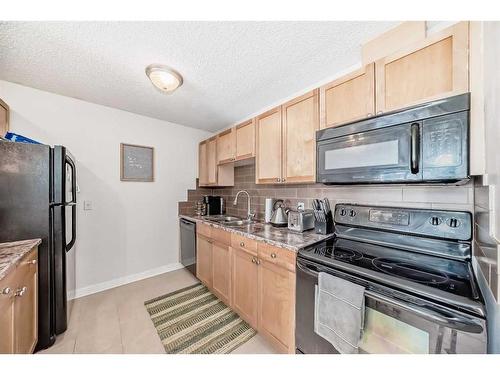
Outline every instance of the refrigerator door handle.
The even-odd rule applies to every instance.
[[[76,203],[76,167],[73,160],[68,156],[66,154],[66,161],[70,167],[72,171],[72,180],[71,178],[72,186],[72,200],[69,202],[66,203]]]
[[[67,206],[71,206],[71,210],[72,220],[71,227],[72,225],[71,231],[72,235],[71,240],[66,246],[66,252],[70,251],[74,245],[76,240],[76,208],[77,210],[76,201],[76,167],[73,160],[67,155],[66,155],[65,159],[71,169],[72,173],[71,184],[72,182],[72,197],[71,201],[66,204]]]
[[[77,208],[76,204],[72,203],[67,206],[71,206],[72,218],[72,234],[71,241],[67,244],[66,245],[66,252],[70,251],[73,246],[74,246],[76,239],[76,208]]]

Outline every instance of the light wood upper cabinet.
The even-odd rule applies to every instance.
[[[37,282],[38,276],[38,251],[36,247],[22,259],[17,267],[0,282],[0,353],[7,354],[17,353],[22,354],[33,353],[37,342],[38,334],[38,286]]]
[[[213,137],[200,143],[199,148],[199,186],[234,186],[234,166],[231,164],[224,164],[218,165],[217,158],[217,144],[218,146],[217,137]]]
[[[321,129],[330,127],[372,116],[375,114],[375,64],[371,63],[362,68],[321,87],[320,91],[321,105],[320,103],[321,119]]]
[[[236,147],[236,134],[235,129],[229,129],[217,135],[217,164],[225,163],[235,161]]]
[[[212,184],[213,185],[217,184],[217,140],[215,136],[207,141],[207,184]]]
[[[207,149],[207,143],[208,142],[204,141],[199,144],[199,178],[199,184],[200,186],[204,186],[208,184],[208,170]]]
[[[376,103],[377,113],[394,110],[437,99],[467,92],[469,88],[468,81],[468,22],[461,22],[432,35],[422,41],[407,47],[376,62]]]
[[[5,134],[9,131],[9,107],[5,102],[0,99],[0,136],[4,138]]]
[[[258,274],[257,257],[244,250],[233,248],[232,253],[233,262],[232,267],[233,282],[232,285],[233,292],[232,299],[232,307],[242,318],[254,328],[258,328]]]
[[[212,287],[212,245],[211,240],[203,236],[197,235],[197,252],[196,256],[197,260],[196,269],[196,275],[199,280],[205,285],[210,288]]]
[[[281,106],[273,109],[257,117],[255,121],[256,131],[256,183],[296,183],[315,182],[315,133],[319,128],[319,103],[318,90],[314,90]]]
[[[231,303],[231,249],[229,245],[214,241],[212,244],[212,269],[213,273],[212,280],[212,288],[217,295],[228,307]]]
[[[318,89],[293,100],[287,103],[282,106],[283,118],[283,169],[282,182],[295,183],[308,182],[315,183],[316,161],[315,143],[316,132],[319,128],[319,100]]]
[[[289,353],[294,353],[295,349],[294,331],[295,321],[295,274],[292,272],[261,259],[259,263],[259,332],[264,335],[274,343],[282,352]]]
[[[256,133],[256,183],[277,183],[281,182],[282,170],[282,114],[281,107],[277,107],[257,117],[255,121]]]
[[[241,160],[253,157],[255,156],[255,124],[253,119],[241,124],[240,124],[235,127],[236,137],[236,160]]]

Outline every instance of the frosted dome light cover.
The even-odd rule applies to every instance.
[[[183,81],[182,76],[171,68],[161,65],[153,64],[146,67],[146,74],[154,86],[161,91],[165,93],[170,93],[174,91],[182,85]]]

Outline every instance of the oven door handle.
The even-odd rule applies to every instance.
[[[364,295],[382,303],[387,303],[393,306],[406,310],[423,317],[428,320],[449,328],[470,333],[482,333],[484,328],[472,318],[469,318],[462,315],[454,314],[450,311],[445,314],[441,312],[421,307],[408,302],[403,302],[366,289]],[[302,271],[312,276],[317,277],[319,272],[323,272],[335,275],[338,274],[335,270],[315,265],[314,266],[318,271],[313,270],[305,264],[297,260],[297,268]]]

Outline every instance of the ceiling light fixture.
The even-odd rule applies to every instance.
[[[183,82],[183,78],[179,73],[172,69],[166,66],[157,64],[152,64],[147,66],[145,70],[146,74],[154,86],[158,89],[164,93],[171,93],[181,86]]]

